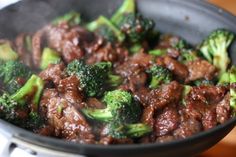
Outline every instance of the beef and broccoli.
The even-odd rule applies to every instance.
[[[38,134],[80,143],[99,144],[107,145],[112,144],[123,144],[165,142],[186,138],[198,133],[215,127],[227,121],[236,115],[236,67],[232,64],[228,54],[228,50],[235,37],[234,33],[224,29],[216,29],[197,46],[193,46],[180,37],[170,34],[164,34],[155,29],[158,24],[138,12],[134,0],[125,0],[119,9],[109,18],[102,15],[90,22],[84,21],[79,12],[72,11],[56,19],[33,34],[29,33],[22,33],[13,40],[0,39],[0,118]]]

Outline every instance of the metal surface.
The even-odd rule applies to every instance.
[[[143,156],[148,157],[166,157],[193,156],[211,147],[223,138],[236,125],[236,120],[235,118],[222,125],[218,126],[213,129],[203,132],[186,139],[162,144],[157,143],[151,144],[105,146],[97,145],[79,144],[71,143],[61,140],[40,136],[29,132],[0,120],[0,131],[4,132],[10,141],[21,148],[29,148],[38,154],[42,153],[46,154],[55,153],[50,155],[55,156],[61,153],[66,156],[73,154],[79,154],[91,156],[122,157],[134,156],[139,157]],[[236,18],[223,10],[215,7],[203,1],[195,0],[137,0],[139,9],[145,16],[153,18],[156,22],[156,26],[160,31],[172,33],[180,36],[189,41],[193,44],[197,44],[213,30],[217,28],[226,28],[236,33]],[[55,17],[64,13],[72,9],[81,12],[85,19],[89,20],[94,18],[101,14],[109,16],[113,13],[114,9],[120,5],[121,0],[51,0],[25,0],[0,12],[0,37],[13,38],[17,33],[37,30]],[[231,53],[231,57],[236,64],[236,54]],[[236,49],[236,43],[234,43],[232,47],[231,52]]]

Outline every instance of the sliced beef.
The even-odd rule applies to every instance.
[[[79,26],[73,27],[71,29],[67,23],[62,23],[56,26],[48,26],[46,31],[47,39],[49,47],[53,48],[59,52],[63,58],[66,63],[68,63],[75,59],[79,59],[85,55],[85,50],[84,43],[88,41],[90,42],[90,38],[92,38],[92,34],[83,28]]]
[[[179,127],[173,132],[173,134],[175,138],[180,139],[186,138],[200,132],[201,130],[202,132],[202,126],[200,122],[194,119],[193,119],[189,118],[191,119],[186,119],[180,123]]]
[[[94,136],[92,133],[91,128],[84,117],[83,116],[72,104],[65,99],[60,97],[58,92],[54,89],[49,89],[48,91],[44,92],[40,106],[42,109],[43,107],[46,112],[45,116],[47,119],[47,123],[54,128],[54,136],[66,139],[66,140],[73,141],[80,143],[94,143]],[[49,97],[52,96],[54,97]]]
[[[174,81],[168,84],[162,85],[160,88],[152,90],[149,95],[149,105],[154,106],[155,109],[161,109],[168,105],[168,104],[173,103],[178,103],[178,102],[180,99],[182,94],[183,86],[178,83],[179,82]]]
[[[176,139],[175,138],[175,137],[171,135],[164,135],[166,136],[161,136],[156,139],[156,142],[161,143],[170,142]]]
[[[27,46],[26,44],[26,40],[27,34],[21,34],[18,36],[17,37],[15,41],[15,44],[16,50],[19,56],[20,60],[22,60],[24,64],[25,64],[31,67],[35,67],[34,66],[32,58],[32,54],[30,50],[28,50],[30,49],[25,46]]]
[[[178,127],[180,119],[175,105],[171,104],[164,108],[164,109],[161,113],[157,115],[155,123],[155,133],[157,137],[166,135],[170,133]]]
[[[202,85],[204,86],[194,87],[193,87],[189,95],[189,99],[192,99],[194,101],[199,101],[205,102],[209,104],[215,104],[222,100],[224,96],[228,89],[224,86],[206,86]]]
[[[149,96],[150,89],[146,87],[141,87],[143,88],[139,88],[139,90],[134,93],[134,96],[140,101],[138,102],[142,102],[141,103],[145,108],[148,104],[148,100],[149,102],[148,98],[148,94]]]
[[[61,80],[60,81],[58,86],[57,89],[60,94],[63,97],[69,102],[74,105],[82,104],[84,97],[81,87],[80,89],[80,83],[79,79],[75,76],[71,76],[66,78],[65,78]],[[77,106],[80,108],[83,106]]]
[[[163,66],[169,69],[175,76],[177,80],[184,81],[186,80],[189,74],[187,66],[168,56],[163,56],[165,57],[161,57],[157,58],[157,61],[156,61],[159,66]]]
[[[222,124],[223,123],[227,121],[230,117],[230,95],[228,92],[223,99],[223,100],[219,102],[216,106],[216,110],[217,122]]]
[[[213,108],[208,109],[204,114],[202,118],[202,123],[204,130],[207,130],[212,128],[216,126],[217,124],[216,111],[215,107],[211,107]]]
[[[47,69],[43,70],[39,75],[44,81],[49,81],[50,83],[50,81],[54,83],[56,85],[57,85],[61,82],[59,81],[64,78],[64,71],[63,73],[65,66],[64,68],[64,64],[60,63],[62,64],[53,64],[49,65]]]
[[[204,79],[209,80],[213,79],[216,75],[217,74],[217,70],[216,67],[211,64],[205,60],[199,59],[191,62],[188,62],[186,65],[188,69],[189,73],[189,75],[186,81],[189,82],[187,81],[192,81],[200,79]]]
[[[88,107],[100,109],[102,109],[106,107],[103,103],[96,98],[88,98],[86,102],[87,106]]]

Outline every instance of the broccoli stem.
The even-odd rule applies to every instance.
[[[109,74],[108,77],[108,81],[107,82],[110,87],[116,87],[120,85],[121,83],[122,85],[122,81],[123,81],[121,76],[117,75]]]
[[[156,49],[154,50],[150,50],[148,53],[154,56],[161,56],[166,54],[166,52],[167,54],[166,49]]]
[[[42,79],[39,77],[35,75],[32,75],[30,79],[27,81],[23,87],[19,89],[16,93],[11,96],[11,98],[20,104],[23,105],[26,103],[26,98],[30,96],[33,96],[32,103],[37,106],[39,102],[42,90],[43,90],[44,83]]]
[[[137,138],[145,135],[151,132],[152,131],[151,127],[145,124],[141,123],[137,123],[135,124],[127,124],[126,127],[127,131],[126,133],[128,137]]]
[[[96,31],[98,29],[100,28],[98,27],[105,26],[113,32],[115,36],[118,40],[119,42],[123,42],[125,38],[125,35],[108,20],[110,19],[107,19],[107,18],[103,16],[98,16],[100,17],[96,20],[88,24],[87,27],[88,30],[94,32],[92,31]]]
[[[60,62],[61,59],[59,54],[54,50],[50,48],[46,47],[47,48],[44,48],[42,55],[41,64],[40,62],[40,67],[42,70],[47,68],[49,64],[55,64],[59,62]]]
[[[115,13],[112,17],[111,20],[111,22],[115,24],[116,25],[118,25],[121,20],[125,14],[132,13],[136,12],[135,11],[136,6],[135,4],[135,0],[124,0],[123,4],[121,6]]]
[[[18,55],[12,48],[9,42],[5,42],[5,43],[0,44],[0,60],[7,61],[16,60],[18,59]]]
[[[87,115],[85,116],[91,119],[96,120],[103,122],[108,122],[112,120],[113,116],[109,109],[108,108],[104,109],[98,109],[90,108],[86,108],[81,110],[83,114]]]
[[[70,26],[71,26],[80,24],[81,20],[81,17],[79,13],[75,11],[72,11],[68,13],[55,19],[56,20],[53,20],[52,24],[55,25],[60,24],[58,23],[65,21],[66,23],[67,21]]]

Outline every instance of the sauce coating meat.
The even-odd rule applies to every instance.
[[[183,39],[177,36],[168,34],[156,34],[155,23],[151,19],[144,17],[134,9],[128,13],[123,9],[118,10],[111,19],[101,16],[97,19],[88,23],[82,20],[79,13],[73,11],[53,21],[33,34],[25,33],[19,34],[13,41],[5,40],[0,40],[0,118],[38,134],[80,143],[109,145],[110,144],[161,143],[186,138],[224,123],[236,115],[236,67],[230,64],[230,59],[227,54],[227,50],[234,37],[233,33],[224,29],[215,30],[198,46],[192,46]],[[133,7],[136,3],[132,0],[126,0],[122,6],[128,3]]]

